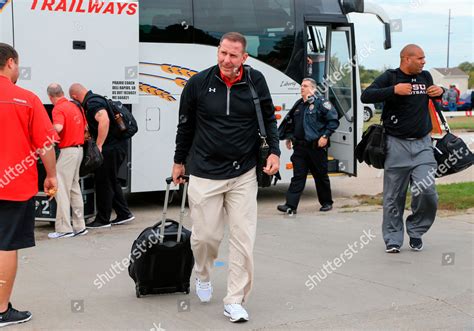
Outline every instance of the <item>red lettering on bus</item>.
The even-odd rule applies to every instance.
[[[115,3],[112,2],[108,3],[105,9],[104,8],[103,14],[110,13],[110,14],[114,14],[114,4]]]
[[[85,13],[85,10],[82,8],[83,0],[79,0],[79,2],[76,8],[76,12],[81,13]]]
[[[70,6],[69,7],[68,11],[71,12],[73,11],[75,4],[75,0],[72,0],[72,2]]]
[[[34,10],[35,9],[38,2],[38,0],[33,0],[32,7],[31,5],[31,10]]]
[[[129,5],[126,3],[117,3],[118,9],[118,13],[119,15],[122,14],[123,10]]]
[[[93,12],[98,13],[100,12],[104,4],[104,2],[102,1],[95,1],[90,0],[89,2],[89,6],[88,11],[89,13]]]
[[[51,11],[53,10],[52,7],[53,6],[55,2],[54,0],[48,1],[49,0],[44,0],[43,4],[41,8],[41,10],[45,10],[46,8],[46,7]]]
[[[126,13],[129,15],[133,15],[136,14],[138,4],[136,3],[132,3],[130,4],[129,5],[129,9]]]
[[[122,15],[120,14],[134,15],[137,13],[138,5],[137,3],[106,2],[102,0],[43,0],[40,2],[37,0],[32,0],[31,10],[52,11],[57,12],[69,12],[84,13],[107,14],[115,14]]]
[[[66,0],[60,0],[59,4],[56,6],[55,11],[64,11],[65,13],[67,5],[67,4]]]

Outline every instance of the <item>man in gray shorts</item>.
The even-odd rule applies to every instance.
[[[387,147],[384,169],[383,216],[382,230],[387,253],[398,253],[403,243],[404,235],[403,215],[408,186],[410,185],[412,194],[411,213],[406,220],[407,232],[410,238],[410,248],[418,251],[423,249],[422,235],[426,233],[433,223],[436,215],[438,198],[435,187],[434,174],[437,167],[431,143],[430,133],[432,129],[432,125],[428,105],[429,99],[441,96],[444,91],[441,87],[434,85],[432,77],[428,71],[423,71],[425,60],[424,52],[419,46],[411,44],[404,47],[400,53],[400,67],[394,70],[388,70],[376,79],[364,92],[361,97],[362,103],[373,103],[384,102],[382,118],[387,137],[386,143]]]

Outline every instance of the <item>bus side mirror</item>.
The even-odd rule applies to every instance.
[[[364,12],[364,0],[340,0],[340,5],[344,14],[346,15],[351,12],[362,13]]]
[[[391,48],[392,47],[391,42],[391,28],[390,23],[384,23],[384,30],[385,34],[384,49],[386,50]]]

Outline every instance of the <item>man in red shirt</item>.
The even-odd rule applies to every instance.
[[[35,246],[34,233],[35,207],[33,198],[38,190],[38,184],[36,162],[40,156],[45,166],[47,175],[44,184],[45,193],[53,196],[57,188],[55,151],[54,153],[54,142],[58,139],[46,111],[39,98],[31,92],[14,85],[19,77],[19,60],[18,53],[9,45],[0,42],[0,198],[0,327],[25,322],[31,319],[32,315],[27,311],[16,311],[9,302],[12,291],[17,269],[17,250]]]
[[[65,98],[63,90],[59,84],[53,83],[48,86],[47,93],[54,107],[52,113],[53,121],[53,125],[60,137],[59,147],[60,153],[57,163],[58,183],[58,192],[56,198],[57,206],[57,210],[55,226],[55,231],[47,236],[52,239],[72,237],[79,235],[84,235],[88,232],[85,225],[84,214],[84,206],[79,181],[80,177],[79,172],[80,167],[83,156],[83,152],[85,121],[82,111],[77,105]],[[71,224],[71,209],[72,211],[72,227]]]

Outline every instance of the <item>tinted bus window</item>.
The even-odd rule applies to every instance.
[[[342,11],[338,1],[332,0],[296,0],[301,9],[302,12],[306,14],[325,14],[342,15]]]
[[[157,42],[180,43],[192,43],[192,0],[140,0],[139,4],[140,38],[140,42]]]
[[[232,1],[210,0],[194,0],[194,43],[217,46],[221,36],[227,32],[236,31],[246,36],[248,44],[247,50],[250,55],[266,63],[283,72],[286,71],[293,49],[295,30],[295,20],[293,0],[242,0]]]

